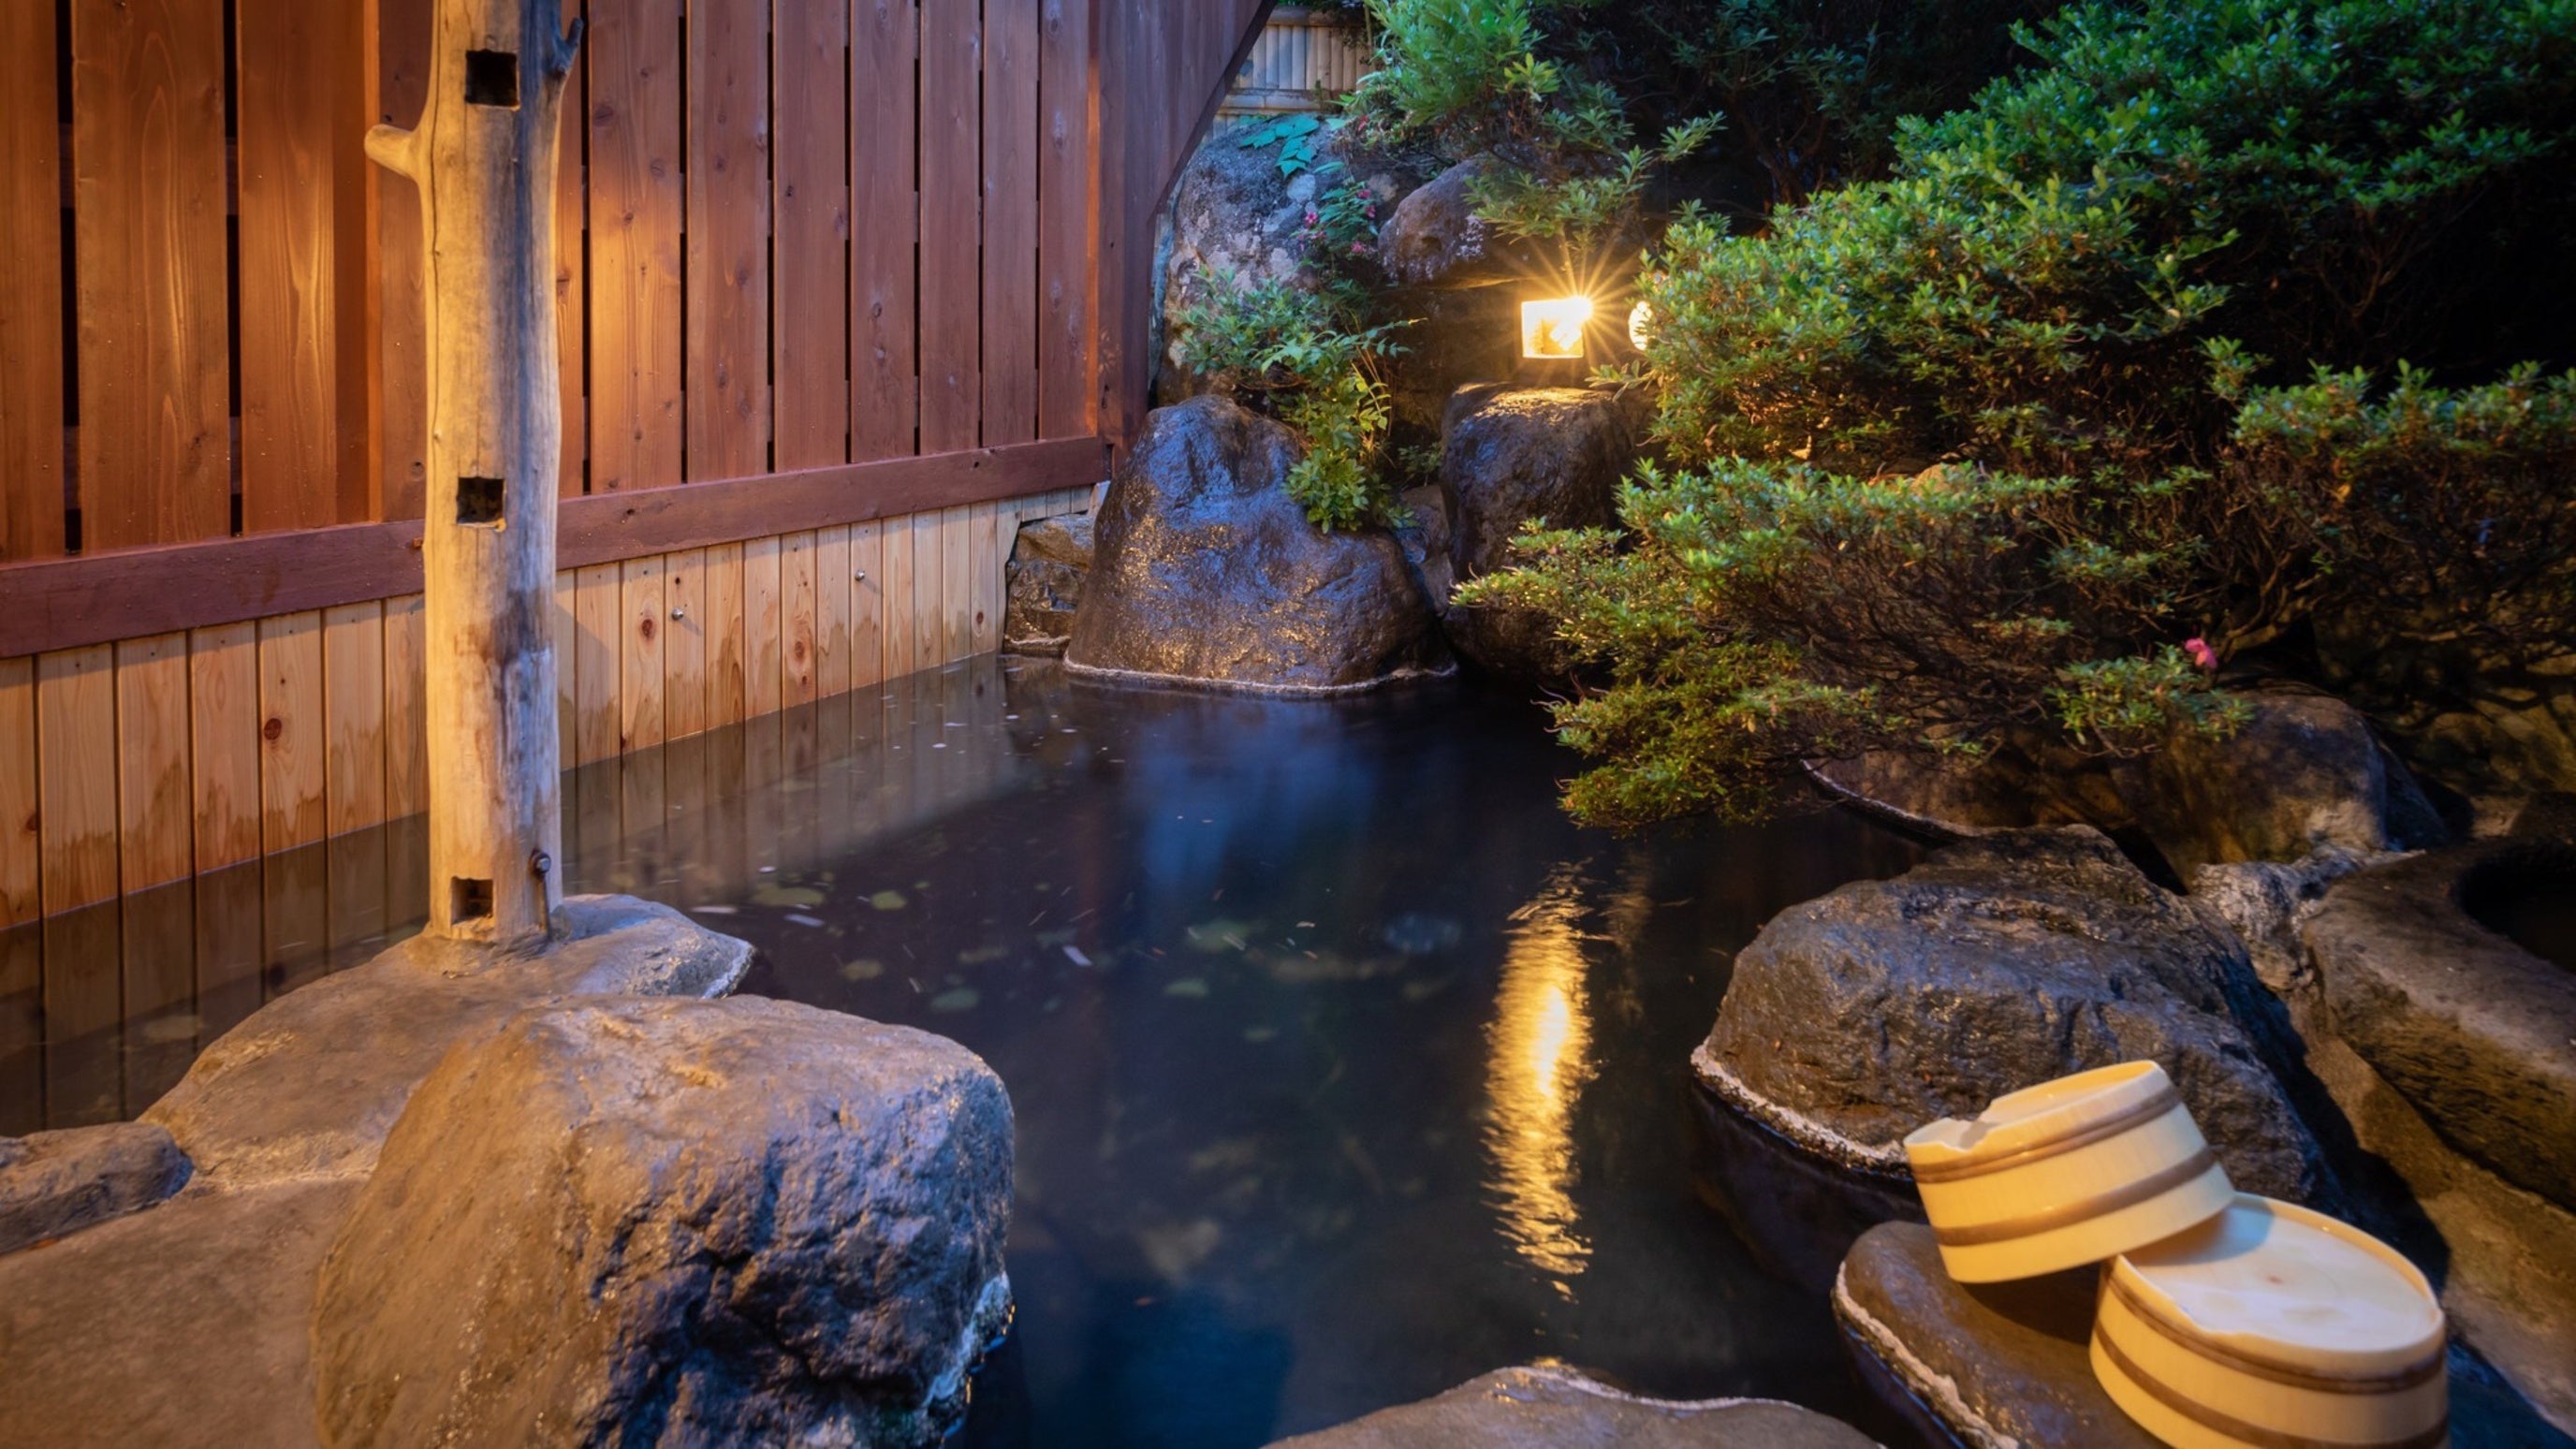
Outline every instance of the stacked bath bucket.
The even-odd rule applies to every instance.
[[[2448,1444],[2444,1317],[2427,1281],[2409,1262],[2368,1234],[2295,1205],[2235,1191],[2164,1071],[2149,1061],[2082,1073],[1998,1098],[1974,1120],[1942,1119],[1906,1138],[1909,1161],[1948,1272],[1965,1284],[2020,1279],[2096,1263],[2103,1265],[2089,1352],[2093,1371],[2112,1400],[2144,1429],[2179,1449],[2437,1449]]]

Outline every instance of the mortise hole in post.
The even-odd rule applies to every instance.
[[[493,913],[493,884],[491,880],[458,877],[451,880],[451,922],[462,922],[489,918]]]
[[[504,480],[500,478],[463,476],[458,479],[456,521],[461,525],[480,525],[497,524],[502,520],[504,509]]]
[[[518,63],[515,53],[503,51],[469,50],[466,54],[464,97],[469,104],[514,109],[518,106]]]

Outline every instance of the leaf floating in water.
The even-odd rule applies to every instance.
[[[1078,947],[1068,943],[1061,948],[1068,959],[1078,966],[1088,967],[1093,965],[1092,959]]]
[[[1186,932],[1187,943],[1193,950],[1213,954],[1229,950],[1240,952],[1246,949],[1246,939],[1260,930],[1262,923],[1221,917],[1207,922],[1188,926]]]
[[[1203,999],[1209,995],[1209,986],[1205,979],[1196,977],[1173,980],[1164,987],[1165,996],[1192,999]]]
[[[784,918],[791,923],[811,928],[822,928],[826,923],[821,919],[804,913],[790,913]]]
[[[888,889],[876,892],[868,898],[868,904],[878,911],[885,912],[904,910],[909,904],[907,899],[900,891]]]
[[[716,916],[730,916],[738,914],[737,908],[730,905],[701,905],[690,908],[693,913]]]
[[[979,1004],[980,996],[977,990],[971,987],[957,987],[934,996],[928,1004],[933,1012],[950,1013],[971,1010]]]
[[[755,890],[751,898],[752,903],[759,906],[785,908],[811,908],[824,904],[826,897],[820,890],[802,886],[785,886],[763,882]]]
[[[883,961],[871,958],[860,958],[843,963],[839,968],[839,974],[845,981],[858,982],[876,979],[884,973]]]

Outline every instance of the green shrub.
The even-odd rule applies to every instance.
[[[1643,377],[1659,389],[1658,439],[1674,466],[1643,471],[1622,499],[1624,533],[1533,534],[1528,568],[1475,583],[1466,598],[1544,609],[1609,683],[1559,712],[1567,737],[1607,762],[1575,787],[1573,805],[1595,819],[1632,822],[1683,809],[1762,809],[1788,762],[1883,745],[1971,751],[2034,729],[2095,752],[2149,749],[2178,730],[2226,730],[2238,711],[2211,683],[2220,662],[2313,675],[2319,620],[2408,642],[2473,635],[2490,655],[2538,659],[2576,647],[2574,381],[2522,368],[2498,383],[2445,388],[2399,358],[2472,366],[2493,349],[2502,317],[2565,306],[2500,259],[2541,254],[2567,276],[2568,137],[2576,132],[2576,0],[2154,0],[2138,7],[2086,3],[2023,35],[2046,64],[1986,89],[1968,111],[1899,128],[1895,174],[1777,212],[1761,237],[1694,214],[1674,226],[1640,282],[1657,320]],[[2313,360],[2310,382],[2262,387],[2267,354]]]

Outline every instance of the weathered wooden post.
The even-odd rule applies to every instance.
[[[520,947],[544,941],[561,898],[559,768],[552,620],[561,425],[552,246],[558,123],[564,81],[581,41],[581,21],[564,34],[558,0],[436,0],[430,94],[416,130],[377,125],[366,138],[368,155],[418,185],[425,224],[429,344],[427,498],[424,530],[427,740],[430,787],[430,934]]]

